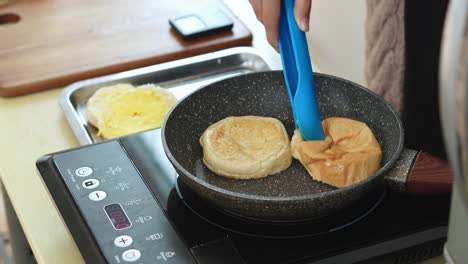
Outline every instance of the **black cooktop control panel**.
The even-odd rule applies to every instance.
[[[92,237],[99,246],[100,250],[107,263],[197,263],[192,255],[167,218],[158,202],[151,193],[137,170],[118,141],[111,141],[104,144],[92,145],[82,148],[77,151],[62,152],[49,157],[49,162],[53,163],[60,174],[84,221],[92,233]]]

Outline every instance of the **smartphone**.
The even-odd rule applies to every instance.
[[[219,8],[208,8],[206,9],[200,10],[188,13],[169,19],[170,24],[183,38],[188,39],[192,39],[198,37],[203,36],[214,33],[231,30],[233,26],[233,22],[231,18],[227,15]]]

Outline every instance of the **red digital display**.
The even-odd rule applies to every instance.
[[[118,230],[127,228],[131,226],[131,223],[120,204],[111,204],[106,206],[105,205],[104,209],[106,213],[114,227],[114,228]]]

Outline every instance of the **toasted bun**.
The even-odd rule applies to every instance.
[[[135,88],[129,84],[117,84],[117,85],[99,88],[90,98],[87,103],[86,108],[86,116],[88,120],[93,126],[98,127],[102,115],[113,101],[122,94],[126,92],[131,89]]]
[[[299,160],[305,167],[314,180],[320,181],[339,188],[351,185],[373,175],[380,167],[382,155],[381,148],[374,135],[367,125],[361,122],[345,118],[332,117],[322,121],[322,123],[326,137],[324,141],[304,141],[298,130],[295,131],[291,142],[291,149],[293,157]]]
[[[215,173],[221,176],[238,179],[253,179],[262,178],[282,171],[288,168],[292,161],[289,144],[289,138],[283,125],[279,120],[267,117],[249,116],[244,116],[240,117],[228,117],[208,127],[201,137],[200,142],[203,148],[203,160],[207,167]]]
[[[135,87],[129,84],[117,84],[117,85],[101,88],[96,91],[88,101],[86,108],[86,114],[89,122],[99,130],[98,135],[107,138],[113,138],[160,127],[167,113],[177,100],[174,95],[165,89],[156,86],[152,84],[148,84]]]

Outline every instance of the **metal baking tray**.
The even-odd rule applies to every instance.
[[[81,145],[104,141],[104,138],[97,136],[97,129],[88,122],[85,112],[86,104],[88,100],[96,90],[102,87],[119,83],[129,83],[133,85],[139,85],[149,83],[153,83],[167,89],[173,93],[179,100],[196,90],[208,84],[219,80],[238,75],[253,72],[280,69],[281,65],[269,60],[258,50],[252,47],[237,47],[224,50],[155,65],[114,74],[81,81],[72,84],[66,87],[59,97],[59,103],[75,135]]]

